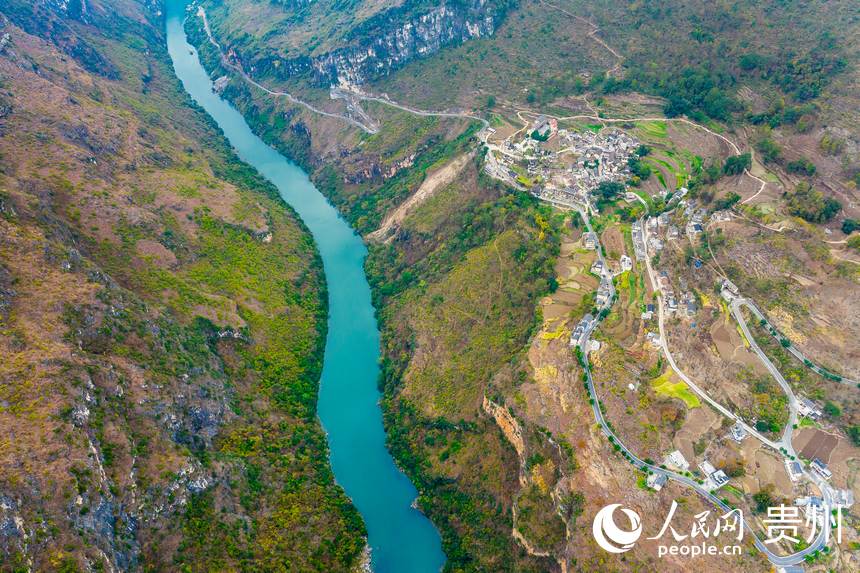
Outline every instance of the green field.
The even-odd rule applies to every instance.
[[[682,381],[674,382],[672,380],[673,376],[670,370],[651,382],[652,387],[658,395],[670,398],[676,398],[684,402],[689,409],[700,407],[701,403],[699,399],[690,389],[686,383]]]
[[[647,122],[640,122],[636,124],[637,128],[642,131],[643,134],[650,138],[661,139],[667,138],[667,122],[663,121],[649,121]]]

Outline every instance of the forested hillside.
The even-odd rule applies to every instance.
[[[359,45],[369,29],[379,38],[410,24],[426,4],[359,2],[340,12],[322,4],[202,1],[217,49],[196,17],[187,26],[213,76],[226,78],[224,91],[265,138],[302,164],[315,182],[371,244],[367,266],[383,330],[383,390],[391,451],[421,491],[419,505],[441,530],[450,571],[519,571],[598,570],[614,567],[592,543],[583,513],[626,494],[656,514],[667,510],[598,431],[566,334],[594,304],[593,281],[576,216],[563,221],[557,212],[493,180],[485,173],[476,115],[486,119],[499,141],[529,129],[542,112],[581,131],[624,127],[649,142],[630,179],[647,208],[666,209],[666,193],[683,184],[707,212],[734,208],[751,230],[793,228],[833,283],[850,285],[858,276],[840,240],[857,227],[857,174],[860,170],[857,87],[858,7],[855,2],[599,2],[522,0],[516,3],[450,2],[439,4],[459,14],[494,10],[493,27],[452,42],[435,41],[429,52],[413,58],[411,38],[397,50],[361,50],[361,65],[379,73],[347,76],[299,72],[346,47]],[[658,428],[671,436],[713,423],[706,414],[648,390],[665,366],[644,343],[645,328],[636,301],[652,296],[642,275],[618,279],[622,309],[610,313],[604,344],[609,355],[597,374],[607,402],[622,402],[614,420],[632,438],[653,445]],[[741,241],[714,232],[708,244],[665,259],[689,280],[711,281],[691,265],[715,259],[757,296],[789,281],[779,273],[805,273],[792,258],[765,276],[726,262],[722,250],[739,249],[750,262],[757,239]],[[611,259],[625,250],[639,205],[619,202],[619,183],[601,206],[598,232],[612,238]],[[273,91],[281,89],[335,116],[326,116],[251,86],[237,69]],[[739,560],[715,559],[706,566],[754,570],[763,565],[752,551]],[[632,551],[618,567],[623,570],[653,570],[654,559]],[[766,299],[778,313],[795,303],[787,286]],[[837,320],[817,305],[797,314],[797,320]],[[832,356],[851,356],[843,337],[835,337]],[[428,113],[467,111],[470,117]],[[639,389],[627,403],[628,382]],[[701,304],[714,296],[703,285]]]
[[[348,571],[359,565],[364,544],[363,523],[330,474],[325,437],[316,418],[316,400],[325,332],[325,289],[320,261],[308,232],[268,184],[236,158],[209,119],[185,97],[169,63],[157,3],[131,1],[67,2],[11,0],[0,4],[0,426],[0,571],[191,571],[242,570]]]

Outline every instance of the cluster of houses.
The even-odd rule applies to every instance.
[[[584,316],[577,325],[571,335],[570,342],[570,347],[575,347],[582,348],[585,341],[586,340],[595,321],[595,317],[589,313]]]
[[[698,465],[699,470],[705,477],[703,486],[710,491],[718,490],[729,482],[729,478],[724,471],[715,467],[709,461],[705,460]],[[684,473],[690,471],[690,464],[679,450],[674,450],[665,457],[663,464],[667,468]],[[657,474],[651,474],[646,481],[647,486],[656,491],[660,491],[667,481],[665,475]]]
[[[608,305],[611,301],[613,292],[610,278],[603,276],[602,278],[596,294],[595,302],[599,309]]]
[[[811,523],[816,520],[818,526],[823,526],[825,517],[829,517],[831,527],[836,525],[836,516],[831,512],[825,512],[824,501],[820,496],[809,495],[796,498],[794,504],[797,507],[804,508],[807,523]],[[850,508],[854,502],[854,498],[853,491],[849,489],[834,489],[830,491],[831,495],[833,507]]]
[[[668,215],[664,213],[657,217],[650,217],[646,220],[645,225],[648,233],[647,250],[651,255],[656,254],[663,250],[664,244],[660,231],[668,228]],[[666,223],[666,227],[665,225],[662,230],[659,223],[661,216]]]
[[[650,217],[646,220],[645,224],[647,231],[648,239],[646,244],[641,236],[641,230],[637,224],[637,229],[632,229],[634,237],[634,249],[637,253],[637,258],[643,258],[648,254],[654,255],[663,250],[667,241],[674,241],[680,239],[680,229],[671,219],[668,212],[664,212],[659,215]],[[692,216],[687,225],[687,234],[690,235],[691,228],[694,235],[702,232],[702,222],[705,215],[705,210],[694,210]],[[683,196],[686,192],[686,188],[682,188],[676,193],[675,197]],[[687,208],[693,202],[686,204]]]
[[[637,139],[621,130],[610,130],[599,133],[590,131],[574,132],[559,130],[559,136],[566,145],[565,150],[577,155],[577,162],[568,166],[568,171],[572,179],[572,187],[578,187],[587,191],[594,190],[602,181],[624,181],[630,176],[628,160],[640,143]]]
[[[602,308],[610,303],[613,292],[612,284],[613,272],[608,266],[603,259],[597,258],[590,268],[590,272],[600,278],[600,283],[596,294],[595,303],[598,308]],[[592,250],[597,248],[598,242],[596,234],[591,231],[584,236],[584,244],[587,249]],[[632,261],[627,257],[623,257],[627,259],[626,264],[629,271],[632,266]],[[621,267],[625,270],[625,263],[622,259]]]
[[[811,470],[825,480],[830,480],[832,476],[832,472],[828,467],[826,463],[819,458],[815,458],[810,462],[809,466]],[[785,464],[788,475],[792,482],[797,482],[803,473],[801,462],[794,460],[786,460]]]
[[[696,314],[698,308],[695,296],[691,291],[686,290],[681,294],[680,298],[676,297],[668,271],[662,270],[658,274],[658,287],[662,293],[665,304],[665,311],[667,315],[675,315],[688,318],[693,318]]]
[[[603,130],[600,134],[592,131],[574,132],[563,129],[559,130],[557,120],[541,116],[530,127],[528,134],[518,142],[504,141],[499,148],[492,148],[484,169],[493,176],[526,188],[534,195],[550,203],[565,207],[591,208],[590,194],[602,181],[621,182],[630,177],[628,160],[640,143],[637,139],[621,130]],[[547,148],[543,142],[557,135],[558,139],[549,146],[557,152]],[[518,176],[524,166],[529,182]],[[566,160],[568,156],[576,157],[574,161]]]
[[[706,217],[707,217],[707,210],[697,206],[696,201],[690,201],[684,204],[685,215],[687,220],[685,231],[690,240],[695,240],[696,237],[702,233],[704,229],[703,225]]]
[[[671,220],[668,210],[657,216],[650,216],[645,223],[648,237],[647,245],[643,242],[641,229],[638,225],[632,229],[634,240],[634,248],[637,252],[637,258],[643,258],[649,253],[653,255],[663,250],[666,241],[679,240],[681,233],[679,227]],[[708,212],[703,208],[697,207],[695,201],[688,201],[681,199],[689,191],[685,188],[681,188],[673,194],[669,202],[677,201],[679,207],[683,207],[686,221],[684,231],[691,241],[704,231],[704,223]]]
[[[631,224],[631,235],[634,248],[634,255],[637,261],[645,261],[647,256],[646,248],[642,231],[642,225],[638,220]]]

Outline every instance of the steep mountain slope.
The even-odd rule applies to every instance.
[[[169,66],[157,4],[148,2],[27,2],[15,0],[0,5],[0,401],[0,570],[76,571],[289,569],[305,571],[349,571],[359,565],[364,543],[361,519],[331,476],[325,439],[314,412],[325,330],[325,290],[320,263],[309,234],[268,184],[237,160],[205,115],[191,106]]]
[[[851,290],[857,282],[857,265],[839,233],[843,218],[858,218],[857,193],[856,2],[632,2],[622,7],[613,2],[444,2],[288,2],[203,0],[199,4],[211,25],[211,41],[196,10],[191,12],[187,27],[218,84],[260,134],[300,163],[355,227],[368,238],[387,220],[398,219],[388,232],[373,235],[368,266],[383,330],[385,410],[392,452],[420,489],[419,504],[442,530],[450,571],[654,570],[657,566],[685,568],[687,561],[658,561],[647,544],[611,562],[593,542],[587,518],[608,502],[630,501],[652,515],[665,515],[670,498],[681,499],[680,520],[709,508],[686,488],[670,486],[658,497],[643,489],[643,478],[595,428],[581,369],[566,341],[572,327],[592,306],[591,254],[581,252],[581,228],[531,198],[499,185],[484,174],[476,114],[504,135],[522,129],[539,113],[584,116],[582,129],[600,129],[602,118],[687,114],[751,152],[750,169],[766,183],[759,187],[749,176],[723,176],[726,143],[650,121],[654,148],[690,155],[691,195],[712,210],[737,192],[736,220],[724,227],[744,240],[719,236],[689,249],[677,247],[665,261],[675,275],[698,287],[716,326],[720,309],[706,304],[715,276],[692,263],[713,260],[778,316],[795,302],[793,280],[816,292],[800,265],[823,261],[815,276]],[[192,497],[177,561],[198,560],[201,568],[228,568],[237,562],[271,565],[277,555],[304,556],[310,567],[337,569],[353,563],[360,547],[354,515],[332,487],[319,457],[319,433],[310,423],[281,443],[309,479],[278,489],[264,460],[272,435],[243,430],[216,444],[215,461],[247,459],[237,477],[238,505],[227,496]],[[602,362],[594,367],[597,386],[619,433],[650,454],[676,444],[695,452],[705,437],[723,439],[724,429],[700,410],[648,390],[663,365],[644,344],[645,328],[635,296],[652,296],[641,275],[622,292],[623,309],[607,318]],[[128,81],[115,58],[95,58],[82,42],[57,25],[53,36],[60,49],[109,83]],[[310,553],[274,529],[301,523],[332,533],[307,544],[338,549]],[[601,219],[601,232],[615,236],[613,250],[625,251],[630,228],[622,206]],[[749,551],[739,558],[715,557],[702,570],[765,570],[761,554]],[[187,291],[159,276],[137,290],[169,288],[158,299],[179,316]],[[822,219],[827,201],[798,184],[809,183],[843,203],[824,231],[796,218]],[[824,359],[837,364],[855,355],[849,329],[827,345]],[[227,516],[211,526],[222,507],[259,514],[261,526],[244,528]],[[402,106],[328,89],[345,79],[371,95],[386,94]],[[219,325],[242,325],[228,309],[206,314],[209,297],[193,307]],[[810,320],[827,325],[832,305],[824,289]],[[137,271],[109,266],[111,251],[96,261],[133,286]],[[718,350],[685,335],[673,342],[709,356]],[[256,229],[250,219],[230,220],[245,208],[215,213],[229,223]],[[147,246],[139,235],[123,230],[114,243]],[[310,415],[313,389],[305,386],[298,417]],[[763,225],[792,232],[764,240],[754,233]],[[4,301],[21,290],[7,276],[0,279]],[[773,245],[805,255],[773,261]],[[3,213],[23,213],[21,199],[3,204]],[[436,185],[423,185],[448,169],[458,174]],[[258,410],[260,402],[239,402],[236,414]],[[392,218],[420,189],[425,196]],[[70,315],[69,321],[80,331],[89,319]],[[771,467],[775,459],[754,455],[755,463]],[[701,360],[696,375],[708,378],[707,361]],[[765,391],[757,393],[760,409],[770,405]],[[236,315],[241,319],[259,307],[251,303]],[[277,489],[278,502],[257,501]],[[660,194],[654,177],[643,189]],[[839,555],[851,571],[851,551]],[[270,89],[256,88],[242,73]],[[748,262],[730,267],[728,257]]]
[[[359,84],[388,74],[414,59],[430,56],[446,46],[490,35],[504,17],[508,6],[507,0],[474,0],[437,3],[424,0],[406,0],[402,2],[355,2],[350,5],[331,2],[312,2],[305,4],[254,2],[250,3],[234,1],[204,4],[209,9],[216,34],[227,42],[245,64],[259,74],[283,80],[302,78],[322,87],[339,83]]]
[[[712,131],[675,129],[669,122],[653,121],[639,135],[661,155],[650,163],[662,178],[670,156],[688,158],[690,195],[710,210],[747,199],[731,229],[772,225],[803,237],[804,248],[824,262],[821,276],[848,289],[857,287],[857,266],[838,241],[843,218],[859,217],[855,177],[860,136],[856,129],[856,3],[648,2],[615,3],[522,1],[508,7],[491,32],[453,42],[425,55],[392,61],[390,54],[361,49],[361,65],[380,72],[366,75],[293,73],[287,62],[312,61],[348,47],[365,22],[383,22],[378,38],[409,23],[408,2],[395,9],[377,2],[352,3],[349,15],[314,5],[201,1],[212,28],[209,38],[198,15],[187,26],[212,74],[261,135],[305,166],[318,186],[370,242],[369,270],[383,331],[385,410],[392,452],[422,492],[418,502],[442,531],[449,571],[682,570],[689,562],[656,560],[654,547],[641,544],[620,559],[609,557],[592,540],[589,517],[605,504],[629,500],[651,517],[666,515],[671,498],[681,500],[680,522],[710,508],[686,488],[671,485],[658,496],[644,488],[644,480],[596,428],[578,363],[567,342],[574,324],[593,307],[595,281],[577,223],[495,182],[485,174],[477,115],[489,121],[496,141],[525,129],[539,113],[576,117],[582,130],[600,130],[604,117],[690,116]],[[717,417],[650,390],[665,365],[646,342],[640,304],[654,294],[641,275],[632,278],[599,338],[605,347],[594,367],[597,387],[620,433],[649,456],[663,449],[724,442],[725,431]],[[724,257],[744,244],[712,232],[716,260],[757,297],[777,281],[791,288],[783,268],[762,276],[753,264],[728,266]],[[717,276],[692,264],[713,259],[683,242],[667,260],[686,284],[700,284],[705,301]],[[615,238],[610,258],[630,249],[629,205],[610,205],[599,230]],[[813,232],[796,215],[803,196],[840,200],[841,213]],[[696,562],[704,570],[767,570],[762,554],[751,550]],[[753,175],[723,176],[730,140],[749,152]],[[854,355],[849,333],[828,345],[828,360],[846,362]],[[657,202],[666,190],[653,178],[641,188]],[[703,359],[691,366],[698,376],[718,378]],[[361,85],[351,97],[347,89],[328,90],[342,78]],[[800,182],[809,182],[824,195],[807,193],[791,198]],[[777,314],[788,303],[760,298]],[[843,552],[842,570],[850,570],[853,553]],[[298,39],[312,28],[318,36],[304,45]],[[818,169],[797,169],[805,157]],[[749,456],[770,468],[774,459]],[[717,351],[703,344],[703,357]],[[316,107],[297,105],[290,95]]]

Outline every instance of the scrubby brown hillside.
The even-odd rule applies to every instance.
[[[237,160],[205,115],[192,107],[172,73],[155,4],[128,2],[4,2],[0,7],[0,421],[0,570],[79,571],[206,571],[239,569],[345,571],[357,565],[363,546],[363,524],[329,472],[325,439],[314,413],[325,326],[324,287],[320,263],[308,232],[267,183]]]

